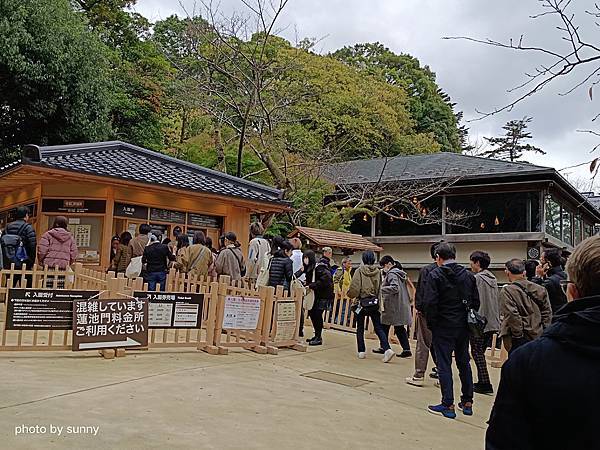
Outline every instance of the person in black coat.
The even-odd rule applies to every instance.
[[[436,357],[438,373],[442,394],[442,404],[429,406],[427,411],[449,418],[456,418],[451,365],[453,352],[460,376],[462,389],[461,401],[458,405],[465,415],[472,415],[473,391],[473,384],[469,352],[469,331],[467,323],[467,306],[477,311],[480,305],[478,291],[474,275],[456,262],[456,250],[452,244],[443,243],[436,247],[436,260],[438,267],[429,274],[425,287],[422,305],[428,325],[432,332],[432,343]]]
[[[308,283],[308,287],[314,291],[314,303],[313,308],[309,310],[308,314],[312,322],[315,334],[313,338],[308,340],[308,344],[312,346],[322,345],[323,314],[325,310],[330,309],[333,303],[334,297],[334,286],[333,277],[331,271],[330,259],[324,255],[316,265],[314,271],[314,282]],[[307,274],[307,280],[309,279]]]
[[[166,273],[169,261],[175,261],[176,258],[166,244],[161,244],[156,235],[149,234],[149,244],[145,247],[141,262],[145,265],[144,276],[144,280],[148,285],[148,291],[155,291],[157,283],[160,287],[160,291],[164,291],[166,287]]]
[[[293,250],[291,243],[287,241],[283,241],[279,243],[279,248],[275,250],[269,266],[269,280],[268,285],[276,288],[279,285],[283,286],[285,290],[289,290],[293,275],[293,263],[290,257]]]
[[[561,287],[561,283],[567,279],[567,275],[563,269],[563,262],[560,249],[548,249],[542,255],[541,263],[536,269],[536,276],[532,281],[546,288],[548,292],[551,306],[554,315],[567,301],[566,295]]]
[[[31,224],[28,223],[29,217],[29,209],[23,206],[16,209],[16,220],[8,224],[2,234],[2,235],[7,237],[11,235],[20,237],[27,254],[28,259],[23,262],[28,270],[32,269],[35,262],[37,241],[35,231]],[[10,269],[12,262],[7,256],[3,238],[2,243],[3,259],[4,269]],[[21,264],[14,264],[17,269],[21,269]]]
[[[540,337],[516,349],[502,367],[500,384],[492,411],[486,436],[486,449],[491,450],[519,449],[524,450],[564,450],[599,449],[598,420],[595,414],[600,394],[600,236],[594,236],[577,245],[566,266],[570,281],[566,283],[568,300],[572,300],[555,314],[553,322]]]

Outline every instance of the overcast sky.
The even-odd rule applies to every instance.
[[[523,81],[525,72],[532,72],[536,64],[549,60],[527,54],[458,40],[442,40],[443,36],[465,36],[503,41],[525,34],[525,43],[557,50],[565,48],[556,29],[556,18],[549,16],[534,20],[529,17],[542,11],[538,0],[290,0],[279,25],[287,28],[282,34],[289,39],[311,37],[321,39],[316,49],[323,54],[354,43],[379,41],[395,52],[409,53],[436,72],[439,85],[450,95],[468,120],[478,117],[477,111],[489,111],[509,103],[514,96],[506,91]],[[509,120],[530,116],[534,119],[530,128],[534,137],[533,143],[548,152],[546,156],[525,156],[530,162],[560,169],[592,159],[590,151],[600,140],[575,130],[593,128],[592,119],[598,109],[598,101],[590,102],[586,86],[567,96],[558,95],[579,81],[581,77],[572,79],[569,83],[561,82],[530,98],[510,112],[467,124],[473,140],[482,140],[482,136],[494,136],[502,132],[501,126]],[[138,0],[136,10],[152,21],[163,19],[172,14],[186,15],[181,5],[188,11],[194,11],[194,0]],[[585,35],[597,34],[597,28],[583,10],[592,6],[592,0],[574,0],[573,11]],[[235,9],[243,11],[240,0],[221,0],[221,7],[226,13]],[[587,167],[569,171],[573,178],[589,179]]]

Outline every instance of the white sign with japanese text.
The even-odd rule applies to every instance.
[[[236,296],[226,296],[225,301],[222,329],[229,329],[252,330],[257,328],[259,319],[261,302],[260,298],[256,298]]]

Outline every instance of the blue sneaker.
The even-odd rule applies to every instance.
[[[453,406],[452,407],[448,407],[442,404],[439,404],[439,405],[432,406],[434,405],[429,405],[427,409],[430,413],[438,415],[442,415],[443,417],[451,419],[455,419],[456,418],[456,414]]]
[[[458,408],[462,410],[463,414],[467,416],[471,416],[473,415],[472,404],[471,402],[467,402],[463,403],[461,401],[458,405]]]

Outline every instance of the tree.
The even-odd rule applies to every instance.
[[[511,161],[512,162],[519,160],[522,156],[524,152],[533,152],[542,154],[546,154],[546,152],[530,144],[523,143],[523,141],[532,138],[531,133],[527,131],[528,124],[532,121],[532,117],[524,117],[523,119],[517,120],[512,120],[506,123],[502,128],[507,131],[504,136],[500,137],[484,138],[492,148],[490,150],[484,151],[481,155],[485,157]]]
[[[109,116],[111,89],[106,49],[95,35],[88,32],[84,22],[71,8],[67,0],[5,0],[0,3],[0,141],[4,162],[14,157],[14,148],[29,143],[45,145],[100,140],[107,138],[111,131]]]
[[[415,132],[420,133],[433,133],[435,139],[440,145],[442,151],[461,152],[463,143],[465,128],[459,129],[458,123],[462,117],[462,113],[454,113],[454,105],[449,96],[438,87],[435,75],[428,66],[421,67],[419,60],[407,54],[396,54],[381,44],[377,43],[365,43],[343,48],[333,53],[334,57],[358,70],[368,73],[394,86],[400,87],[408,94],[408,107],[411,116],[415,123]]]
[[[598,34],[584,29],[576,20],[576,15],[572,10],[578,3],[571,0],[537,0],[543,11],[530,17],[534,20],[550,18],[556,19],[555,29],[558,30],[559,45],[554,49],[547,45],[526,44],[523,33],[518,39],[511,39],[505,43],[490,39],[481,39],[461,36],[457,37],[447,37],[443,39],[459,39],[500,48],[540,55],[547,59],[537,67],[525,73],[525,81],[508,91],[512,94],[516,94],[512,100],[503,106],[487,112],[481,112],[481,119],[507,111],[511,111],[516,105],[541,92],[558,80],[565,79],[572,81],[571,87],[558,95],[569,95],[582,88],[587,88],[589,97],[592,102],[594,87],[600,83],[600,44]],[[597,2],[591,6],[591,1],[584,15],[591,20],[587,25],[600,27],[600,6]],[[588,165],[594,179],[600,169],[600,158],[596,157],[577,166]],[[600,137],[600,130],[579,130],[578,131],[595,135]],[[600,117],[600,112],[591,119],[595,123]],[[599,144],[593,148],[592,152],[600,148]]]

